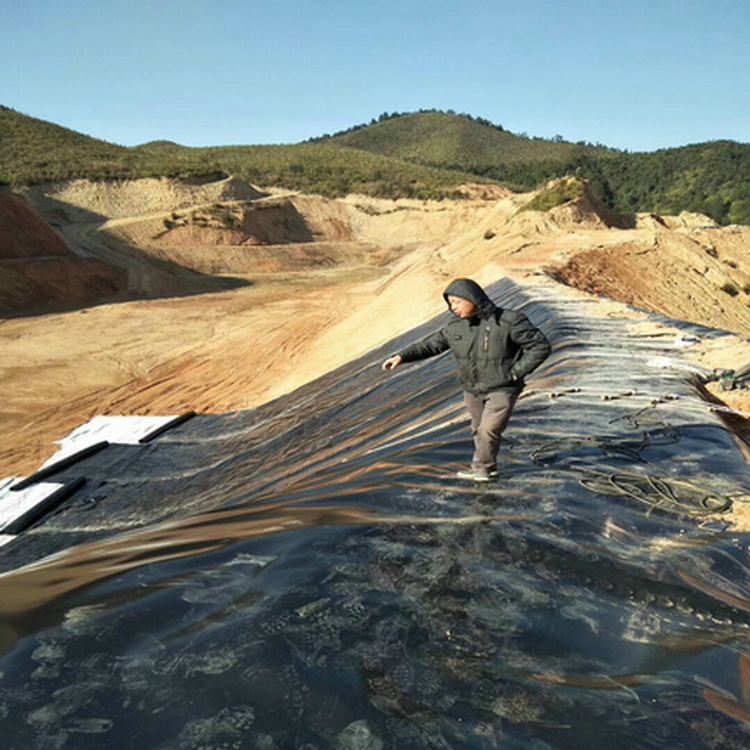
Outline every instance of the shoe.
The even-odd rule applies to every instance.
[[[461,479],[472,480],[476,482],[489,482],[498,475],[497,470],[470,469],[466,470],[461,470],[457,472],[456,476]]]

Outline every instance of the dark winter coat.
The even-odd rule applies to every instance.
[[[468,319],[457,317],[438,331],[399,352],[403,362],[418,361],[451,350],[457,362],[457,375],[463,389],[475,395],[480,395],[504,388],[521,389],[526,376],[546,359],[551,349],[546,337],[520,312],[502,309],[495,306],[480,286],[470,279],[457,279],[448,286],[443,295],[447,304],[449,296],[456,296],[473,302],[478,308],[476,315]]]

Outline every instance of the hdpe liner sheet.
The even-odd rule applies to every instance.
[[[744,748],[750,746],[750,578],[747,565],[747,536],[728,530],[723,511],[750,488],[747,466],[730,433],[696,393],[691,369],[674,339],[631,335],[629,321],[593,317],[589,303],[542,286],[522,290],[504,281],[491,290],[497,302],[523,310],[553,341],[554,354],[532,377],[514,415],[501,454],[501,477],[490,486],[459,482],[452,475],[469,461],[470,439],[449,355],[384,374],[378,367],[385,355],[439,325],[441,317],[293,394],[254,411],[192,418],[147,445],[112,445],[52,477],[60,483],[85,475],[86,483],[59,511],[0,549],[0,645],[0,697],[4,747],[11,748],[388,748],[603,748]],[[722,333],[680,324],[686,336],[718,336]]]
[[[41,468],[46,469],[51,467],[61,460],[81,451],[101,443],[109,443],[129,445],[137,445],[154,432],[165,427],[175,420],[175,416],[122,416],[98,415],[74,430],[61,440],[56,441],[60,446],[57,452],[44,463]]]
[[[17,493],[10,488],[18,481],[17,477],[0,480],[0,546],[14,540],[14,535],[6,531],[14,522],[42,504],[53,494],[61,489],[64,485],[57,483],[49,483],[41,482]]]

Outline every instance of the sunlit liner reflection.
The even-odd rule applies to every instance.
[[[703,689],[703,696],[713,707],[729,716],[750,725],[750,654],[746,652],[739,656],[739,674],[742,691],[742,699],[738,700],[731,696],[722,695],[712,688]]]
[[[569,675],[554,673],[523,673],[525,678],[550,684],[556,684],[593,690],[615,690],[628,689],[652,683],[661,679],[653,675],[645,674],[630,674],[613,676],[605,675],[594,675],[590,676],[580,675]]]
[[[364,508],[331,506],[303,507],[277,503],[250,510],[245,508],[218,511],[91,543],[72,548],[11,572],[0,575],[0,616],[13,617],[36,610],[69,593],[109,578],[143,566],[172,561],[216,551],[242,540],[286,532],[305,527],[362,526],[377,524],[468,524],[530,519],[528,515],[520,514],[487,516],[483,515],[455,517],[383,516]]]
[[[679,569],[677,574],[686,582],[698,590],[710,596],[731,606],[750,613],[750,598],[743,597],[726,592]]]

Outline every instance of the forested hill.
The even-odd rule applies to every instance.
[[[590,180],[593,187],[609,206],[623,213],[639,211],[672,214],[685,210],[699,212],[711,217],[719,224],[750,224],[750,145],[723,140],[658,151],[650,153],[617,154],[607,159],[581,159],[570,164],[570,170]]]
[[[80,178],[119,179],[156,176],[183,177],[220,172],[238,175],[259,186],[277,186],[335,197],[354,192],[385,197],[439,198],[457,196],[456,188],[466,182],[498,182],[517,190],[533,190],[551,178],[574,174],[587,179],[607,207],[619,213],[649,212],[674,214],[684,210],[704,213],[720,224],[737,223],[750,224],[750,145],[729,141],[718,141],[647,153],[627,153],[598,144],[566,142],[560,135],[548,140],[514,134],[487,120],[450,112],[422,111],[417,113],[382,115],[371,123],[297,144],[232,146],[193,148],[162,140],[131,148],[105,142],[0,106],[0,182],[24,184]]]
[[[477,119],[470,116],[438,111],[424,111],[416,113],[385,115],[365,126],[356,126],[344,132],[318,139],[420,163],[464,170],[484,170],[510,163],[529,163],[549,160],[563,162],[578,154],[599,155],[610,153],[610,149],[600,145],[567,143],[560,138],[549,140],[513,134],[485,119]]]
[[[729,141],[717,141],[652,152],[630,153],[588,143],[568,143],[558,136],[549,140],[512,134],[489,121],[451,113],[430,111],[405,114],[384,115],[367,125],[356,126],[344,132],[317,139],[436,167],[459,170],[499,182],[520,190],[532,190],[550,178],[576,174],[588,180],[607,206],[621,213],[641,212],[676,213],[685,210],[704,213],[720,224],[735,223],[750,224],[750,145]]]
[[[355,193],[391,198],[405,197],[427,199],[462,196],[457,189],[462,183],[484,181],[476,176],[428,166],[330,143],[308,143],[281,145],[248,145],[193,148],[162,140],[130,148],[112,144],[24,114],[0,105],[0,184],[25,185],[85,178],[94,180],[143,178],[159,176],[185,178],[222,173],[236,175],[258,186],[275,186],[334,197]]]

